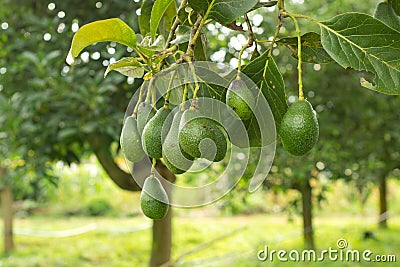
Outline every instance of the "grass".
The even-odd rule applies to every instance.
[[[96,226],[95,230],[80,235],[61,238],[39,237],[20,235],[16,236],[16,251],[9,255],[5,255],[0,258],[0,266],[18,267],[87,266],[114,266],[118,267],[131,266],[146,266],[150,250],[151,222],[143,217],[128,218],[46,217],[42,216],[16,220],[16,230],[27,229],[50,232],[80,227],[91,224]],[[291,262],[285,263],[274,261],[261,262],[257,260],[257,251],[268,245],[269,249],[283,250],[302,249],[302,243],[301,222],[299,218],[290,223],[286,220],[286,215],[254,215],[237,217],[178,217],[174,219],[173,246],[173,259],[177,259],[190,250],[195,250],[182,258],[175,266],[209,266],[228,267],[239,266],[243,267],[266,266],[305,266],[302,262]],[[317,248],[321,249],[336,248],[336,241],[340,238],[346,239],[351,249],[363,250],[368,249],[377,254],[394,254],[400,262],[400,217],[391,218],[389,230],[376,229],[374,216],[361,216],[347,215],[324,216],[315,219],[315,236]],[[306,264],[308,266],[377,266],[372,263],[349,263],[324,261],[324,262]],[[210,243],[201,249],[195,249],[202,244],[237,229],[241,229],[235,233],[218,241]],[[365,230],[371,230],[377,239],[364,240],[362,236]],[[380,266],[397,267],[396,263],[381,263]]]

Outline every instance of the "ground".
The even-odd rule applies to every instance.
[[[61,217],[36,216],[16,220],[15,224],[17,251],[9,255],[3,255],[0,259],[0,266],[15,267],[90,266],[103,267],[145,266],[148,260],[150,245],[151,221],[141,216],[117,218],[111,217]],[[266,266],[305,266],[302,262],[291,262],[283,263],[276,260],[262,262],[257,259],[257,252],[267,245],[269,249],[282,250],[302,249],[301,219],[296,216],[293,222],[288,222],[286,214],[276,214],[274,215],[259,215],[232,217],[178,217],[174,219],[173,250],[173,258],[176,262],[176,266],[207,266],[230,267],[239,266],[243,267]],[[389,230],[381,230],[376,227],[376,218],[373,214],[364,216],[344,214],[318,216],[315,221],[317,251],[330,248],[337,249],[337,239],[346,239],[348,248],[361,251],[368,249],[375,254],[394,254],[397,258],[397,263],[379,263],[380,266],[390,267],[398,266],[400,259],[400,216],[390,218]],[[306,266],[375,266],[376,263],[356,262],[333,262],[326,259],[325,261],[308,264]],[[371,231],[375,238],[363,239],[364,231]],[[78,234],[74,236],[63,237],[63,235]]]

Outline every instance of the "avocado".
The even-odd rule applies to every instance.
[[[222,160],[225,157],[227,149],[227,143],[225,134],[216,122],[210,118],[202,117],[194,117],[194,118],[187,120],[182,126],[179,136],[179,142],[181,149],[194,158],[198,158],[202,157],[215,162]],[[215,144],[216,151],[215,152],[214,145]]]
[[[149,104],[145,102],[143,102],[139,104],[139,105],[137,113],[137,126],[139,134],[142,135],[144,127],[152,117],[156,114],[156,110]]]
[[[279,133],[284,147],[288,152],[294,155],[299,156],[303,155],[310,151],[317,142],[319,135],[319,127],[317,119],[316,114],[311,105],[307,100],[301,100],[292,104],[287,111],[282,120]]]
[[[142,146],[141,138],[138,131],[137,126],[137,120],[130,115],[125,121],[121,134],[120,139],[120,143],[122,151],[126,158],[127,159],[132,162],[138,162],[143,159],[144,155],[145,155]]]
[[[144,128],[142,136],[142,142],[144,151],[149,157],[159,159],[157,158],[162,158],[162,141],[165,137],[165,136],[169,129],[172,121],[172,116],[168,116],[171,111],[169,108],[161,107],[157,112],[149,121]]]
[[[234,110],[241,120],[249,120],[252,116],[252,108],[254,108],[255,103],[255,99],[251,91],[247,86],[243,80],[239,79],[234,79],[230,84],[227,90],[226,97],[226,104]]]
[[[140,199],[141,208],[144,214],[148,217],[154,220],[158,220],[164,218],[168,212],[169,206],[169,201],[168,196],[161,183],[158,178],[154,176],[149,176],[145,181],[141,192]]]
[[[193,162],[187,158],[187,153],[183,154],[179,144],[179,127],[183,113],[183,111],[178,111],[174,116],[170,129],[164,141],[163,146],[162,154],[164,162],[168,169],[175,174],[181,174],[187,171],[191,166]]]

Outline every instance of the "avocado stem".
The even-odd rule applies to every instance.
[[[152,105],[155,109],[156,107],[156,102],[157,104],[156,95],[156,88],[153,86],[151,89],[152,101]]]
[[[301,35],[301,31],[298,22],[296,18],[290,14],[286,12],[284,12],[284,15],[290,17],[294,24],[296,31],[298,43],[297,58],[298,56],[298,67],[297,65],[298,73],[298,83],[299,97],[299,101],[303,101],[304,99],[303,85],[302,78],[302,52]]]
[[[186,83],[184,86],[184,89],[182,99],[181,107],[181,111],[184,111],[185,109],[185,103],[187,99],[188,93],[188,88]]]
[[[149,84],[147,88],[145,103],[148,104],[150,103],[150,98],[151,94],[150,91],[152,87],[154,79],[152,77],[149,82]]]
[[[177,71],[175,70],[171,76],[168,86],[167,92],[165,98],[164,108],[169,108],[169,100],[172,89],[172,85],[174,81],[175,77]]]
[[[139,94],[137,102],[133,111],[132,117],[136,118],[136,115],[140,104],[142,100],[144,88],[145,86],[145,82],[143,82],[140,88]]]
[[[198,102],[198,98],[196,97],[197,98],[193,98],[191,104],[190,108],[188,109],[190,110],[194,110],[198,111],[199,109]]]
[[[200,88],[200,86],[197,79],[197,75],[194,67],[192,62],[188,62],[191,73],[192,74],[195,85],[194,91],[193,94],[193,98],[197,98],[197,94]]]
[[[151,177],[155,177],[155,168],[157,161],[155,158],[152,158],[152,162],[151,173]]]

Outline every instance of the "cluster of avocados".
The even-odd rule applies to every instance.
[[[180,110],[173,115],[171,110],[167,104],[156,111],[150,104],[143,102],[138,107],[136,116],[129,116],[126,120],[121,135],[120,141],[121,147],[126,159],[134,163],[142,160],[145,155],[153,159],[162,159],[169,170],[175,174],[181,174],[187,171],[191,166],[195,158],[204,158],[214,162],[220,161],[225,157],[227,150],[227,138],[223,128],[216,122],[209,118],[200,116],[198,110],[191,108],[184,111]],[[168,198],[167,194],[158,178],[153,174],[145,180],[141,196],[141,207],[145,215],[152,219],[161,219],[167,214],[168,208]]]
[[[174,113],[169,107],[168,100],[161,108],[157,110],[147,102],[141,102],[137,107],[136,112],[125,120],[120,139],[121,148],[127,160],[134,163],[140,161],[146,156],[153,159],[162,159],[167,168],[174,174],[183,174],[192,166],[194,159],[203,158],[213,162],[218,162],[224,159],[227,152],[227,134],[224,128],[216,121],[208,117],[202,116],[197,105],[197,99],[193,99],[191,107],[185,110],[180,110]],[[153,219],[162,219],[168,211],[168,198],[167,194],[158,178],[152,173],[144,182],[141,198],[141,206],[145,215]],[[242,120],[248,120],[252,115],[252,109],[255,103],[254,96],[241,79],[236,79],[229,85],[226,96],[226,102]]]
[[[123,127],[120,140],[121,147],[126,159],[134,163],[142,160],[145,155],[154,159],[162,159],[169,170],[175,174],[181,174],[187,171],[191,166],[194,159],[200,158],[204,158],[210,161],[217,162],[221,161],[225,156],[227,151],[227,134],[224,128],[216,121],[210,118],[201,115],[196,105],[192,105],[189,109],[176,111],[173,115],[167,103],[157,111],[150,103],[143,102],[138,105],[137,110],[134,115],[127,118]],[[241,120],[245,121],[252,117],[252,110],[255,104],[255,99],[252,93],[241,79],[235,79],[230,84],[227,90],[226,99],[226,104],[232,108]]]
[[[142,160],[146,155],[154,160],[162,159],[166,167],[174,174],[182,174],[189,170],[196,158],[203,158],[213,162],[218,162],[225,158],[227,151],[227,134],[224,128],[217,122],[210,118],[201,116],[197,104],[197,99],[193,99],[191,108],[172,113],[167,100],[162,108],[157,110],[147,102],[143,102],[138,105],[136,112],[125,121],[120,140],[121,147],[126,159],[134,163]],[[279,133],[284,147],[289,153],[298,156],[304,155],[316,144],[319,134],[319,129],[315,111],[307,100],[302,99],[291,105],[282,120]],[[158,178],[153,173],[145,180],[141,194],[141,207],[145,215],[152,219],[162,219],[168,212],[169,202],[167,194]],[[243,122],[253,117],[253,110],[256,102],[253,94],[246,85],[244,81],[239,76],[230,83],[226,93],[226,103]]]

